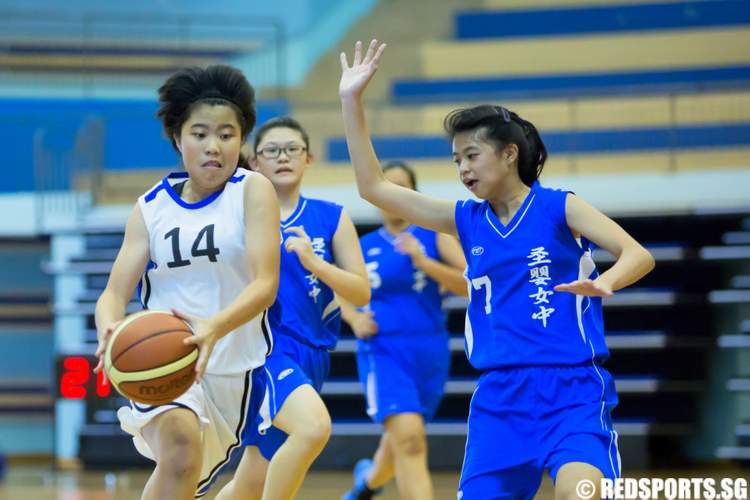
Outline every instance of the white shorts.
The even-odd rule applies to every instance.
[[[199,384],[193,384],[188,391],[171,403],[157,406],[147,406],[130,401],[130,406],[121,407],[117,413],[123,430],[132,435],[135,446],[140,454],[154,461],[156,457],[141,433],[144,426],[157,416],[167,411],[179,408],[189,409],[198,416],[202,435],[203,451],[201,475],[195,494],[196,498],[203,496],[214,481],[235,455],[241,451],[243,435],[252,431],[264,432],[271,424],[269,415],[261,415],[261,406],[266,390],[263,375],[263,366],[239,375],[215,375],[205,374]]]

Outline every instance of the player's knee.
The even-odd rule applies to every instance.
[[[305,428],[304,433],[306,441],[313,447],[322,449],[329,440],[331,433],[331,420],[329,414],[327,413],[317,416],[311,420],[310,425]]]
[[[394,452],[399,455],[414,456],[424,454],[427,448],[425,435],[423,429],[409,429],[408,431],[397,434],[399,435],[393,436],[393,442]]]
[[[304,421],[300,421],[294,430],[290,435],[295,439],[301,441],[307,449],[320,451],[327,443],[331,433],[331,419],[327,412],[325,412],[315,415],[309,415]]]
[[[176,431],[166,436],[163,436],[161,440],[161,449],[159,455],[159,467],[169,474],[177,477],[192,476],[200,473],[202,452],[199,437],[186,432]]]

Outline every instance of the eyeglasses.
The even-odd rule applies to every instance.
[[[292,144],[284,146],[269,145],[255,152],[267,160],[277,159],[280,155],[282,151],[290,158],[296,158],[301,156],[307,149],[306,147],[296,144]]]

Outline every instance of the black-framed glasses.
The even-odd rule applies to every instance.
[[[299,158],[308,148],[298,144],[290,144],[285,146],[269,145],[256,151],[257,154],[268,160],[277,159],[280,155],[282,151],[290,158]]]

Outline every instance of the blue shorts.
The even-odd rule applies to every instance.
[[[278,336],[275,340],[273,351],[266,361],[265,367],[267,394],[270,418],[273,420],[290,394],[301,385],[309,384],[319,393],[330,369],[330,355],[326,349],[317,348],[303,344],[287,336]],[[242,442],[246,445],[257,446],[264,458],[270,461],[273,456],[286,440],[287,434],[275,427],[271,427],[263,434],[255,432]]]
[[[376,335],[370,339],[358,341],[357,362],[360,381],[365,392],[367,404],[367,413],[376,422],[382,423],[389,415],[405,413],[421,413],[426,421],[432,419],[442,398],[450,366],[450,354],[447,332],[428,334]]]
[[[578,462],[588,463],[601,471],[606,478],[614,479],[620,476],[620,464],[616,433],[613,429],[610,413],[617,403],[617,397],[612,377],[606,370],[593,364],[588,366],[554,367],[535,367],[487,371],[481,375],[470,404],[467,441],[458,497],[463,500],[516,499],[533,498],[541,482],[543,471],[548,470],[554,482],[560,468],[567,463]]]

